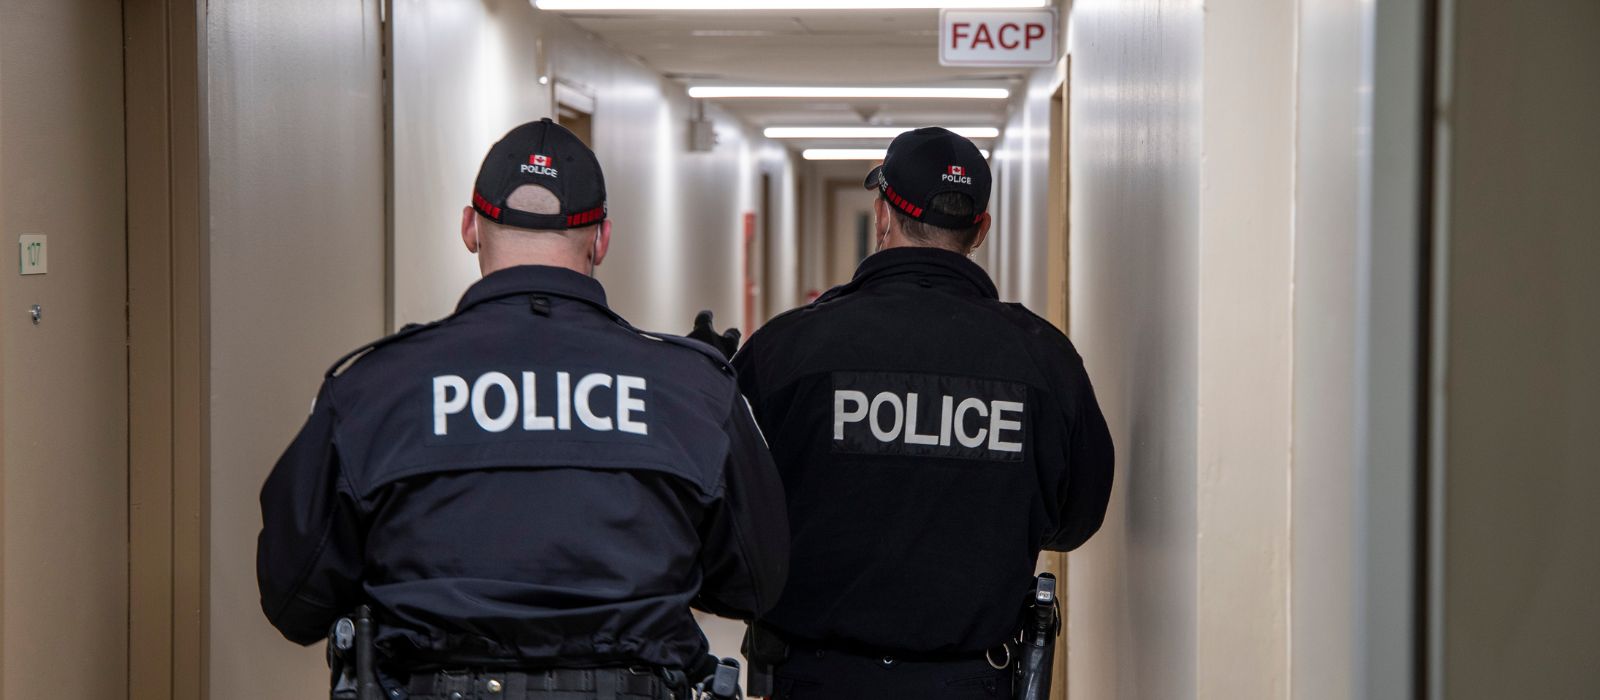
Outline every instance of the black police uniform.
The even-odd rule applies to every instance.
[[[787,527],[780,482],[730,368],[718,353],[699,342],[637,331],[609,308],[600,282],[564,267],[521,266],[495,272],[469,288],[452,317],[387,338],[329,370],[308,421],[273,470],[263,489],[258,574],[264,613],[287,638],[305,645],[321,640],[335,619],[364,603],[373,607],[390,684],[410,676],[412,697],[448,697],[451,670],[536,671],[535,675],[456,677],[469,698],[479,682],[494,681],[498,697],[664,697],[664,685],[630,667],[689,670],[702,664],[709,647],[689,608],[745,619],[770,608],[781,589],[787,562]]]
[[[851,282],[761,328],[734,359],[742,386],[769,441],[787,492],[792,538],[790,573],[783,597],[762,620],[793,647],[776,675],[780,699],[1010,697],[1003,645],[1017,633],[1040,549],[1068,551],[1085,542],[1101,524],[1111,487],[1113,455],[1110,437],[1080,357],[1064,334],[1020,305],[1002,303],[984,270],[960,254],[932,248],[891,248],[865,259]]]
[[[390,338],[324,382],[308,422],[278,463],[263,489],[258,569],[264,612],[285,637],[304,645],[323,639],[333,621],[363,602],[372,604],[382,625],[378,645],[396,659],[396,667],[693,667],[708,650],[689,606],[745,619],[771,606],[783,582],[787,547],[781,487],[732,375],[714,351],[688,341],[638,332],[608,309],[600,283],[567,269],[522,266],[495,273],[470,288],[452,318]]]

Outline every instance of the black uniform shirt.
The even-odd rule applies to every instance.
[[[600,283],[573,271],[546,267],[518,267],[494,273],[472,286],[451,318],[382,340],[345,371],[329,370],[309,420],[273,470],[261,494],[264,527],[258,545],[258,576],[265,614],[287,638],[306,645],[324,638],[332,621],[364,602],[372,604],[381,625],[379,647],[413,661],[580,667],[642,663],[685,668],[703,657],[708,646],[688,607],[745,619],[772,606],[785,576],[788,536],[780,482],[730,369],[713,350],[695,342],[637,332],[608,309]]]
[[[1065,335],[1021,306],[998,302],[996,289],[981,268],[956,253],[926,248],[896,248],[864,260],[852,282],[766,324],[733,361],[771,447],[787,492],[792,536],[791,569],[784,596],[764,619],[790,640],[888,653],[962,656],[992,648],[1016,632],[1040,548],[1068,551],[1082,544],[1102,522],[1112,481],[1113,445],[1080,358]]]

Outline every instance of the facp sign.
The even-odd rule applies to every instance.
[[[943,66],[1052,66],[1057,61],[1058,21],[1055,9],[1025,10],[947,10],[941,12],[940,61]]]

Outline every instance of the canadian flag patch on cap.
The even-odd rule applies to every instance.
[[[941,175],[941,181],[962,185],[972,185],[973,181],[971,177],[967,176],[965,166],[949,165],[946,173]]]
[[[521,165],[521,173],[528,174],[546,176],[552,178],[559,178],[559,171],[553,167],[553,158],[546,155],[532,154],[528,160],[528,165]]]

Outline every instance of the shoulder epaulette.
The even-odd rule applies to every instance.
[[[799,314],[813,308],[816,301],[788,309],[775,315],[766,322],[769,324],[783,320],[791,316]]]
[[[854,292],[861,286],[863,280],[853,280],[850,282],[835,286],[825,291],[814,300],[808,304],[799,308],[806,308],[823,303]]]
[[[423,324],[415,323],[406,324],[397,332],[364,345],[344,355],[327,370],[325,377],[330,378],[337,376],[340,371],[375,349],[411,336],[426,330],[439,326],[443,320]]]
[[[641,336],[692,350],[704,356],[724,372],[732,376],[735,372],[730,362],[718,350],[701,342],[682,337],[665,334],[656,334],[634,329]]]
[[[1059,327],[1053,322],[1021,303],[1013,302],[1002,302],[1005,306],[1020,312],[1025,317],[1030,319],[1051,336],[1063,341],[1076,352],[1076,349],[1065,330]]]

